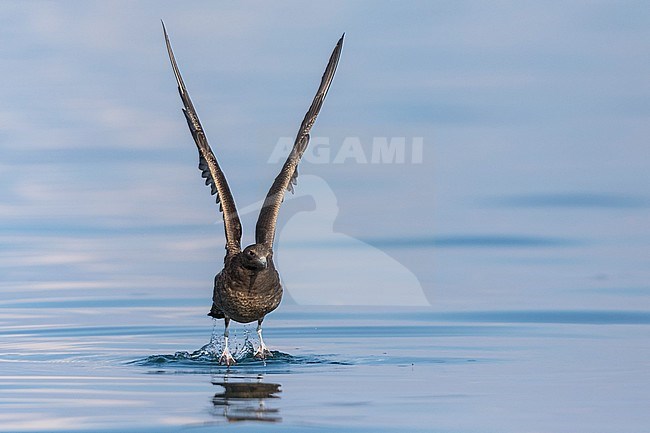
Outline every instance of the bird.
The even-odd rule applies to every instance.
[[[229,326],[231,320],[241,323],[257,322],[259,345],[254,354],[255,358],[264,359],[273,355],[262,339],[262,324],[266,315],[278,307],[282,298],[283,290],[279,275],[273,260],[273,246],[278,215],[286,191],[293,192],[297,182],[299,162],[309,143],[311,130],[318,115],[331,85],[341,54],[345,33],[341,36],[331,54],[316,94],[300,125],[291,151],[264,199],[256,225],[254,244],[241,248],[242,227],[234,200],[224,174],[209,144],[178,67],[164,22],[162,24],[167,51],[183,105],[182,110],[199,153],[199,168],[207,186],[211,187],[211,194],[216,196],[224,222],[226,251],[223,269],[215,276],[211,310],[208,315],[217,319],[224,319],[224,345],[219,360],[220,364],[229,366],[237,363],[228,348]]]

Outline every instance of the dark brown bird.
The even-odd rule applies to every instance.
[[[316,119],[332,81],[341,53],[344,35],[339,40],[332,53],[315,97],[301,124],[292,149],[279,174],[275,179],[264,201],[256,226],[255,244],[248,246],[242,251],[241,246],[242,229],[236,206],[225,177],[210,147],[178,68],[164,24],[163,28],[167,49],[184,107],[183,112],[199,153],[199,169],[220,205],[225,226],[226,250],[223,270],[215,276],[212,308],[208,315],[224,319],[224,347],[219,363],[230,365],[235,362],[228,348],[228,329],[230,320],[242,323],[258,322],[257,333],[261,343],[254,356],[263,359],[271,355],[262,338],[262,325],[265,315],[277,308],[281,300],[283,291],[278,273],[273,262],[273,244],[278,213],[286,190],[292,191],[298,176],[297,166],[308,145],[310,137],[309,133]]]

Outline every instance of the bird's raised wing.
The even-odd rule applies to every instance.
[[[163,22],[163,28],[167,50],[178,86],[178,90],[184,106],[183,112],[199,152],[199,167],[206,184],[211,186],[211,194],[216,194],[216,200],[220,205],[224,220],[227,254],[234,254],[241,251],[241,242],[242,230],[240,221],[234,201],[225,177],[219,166],[216,158],[209,145],[205,134],[184,83],[177,65],[165,27]]]
[[[284,197],[286,190],[292,191],[297,182],[298,172],[297,168],[300,160],[307,147],[310,137],[309,133],[318,115],[335,73],[341,52],[343,43],[344,34],[339,40],[331,55],[317,92],[311,105],[302,122],[294,143],[292,150],[279,174],[275,179],[266,197],[256,225],[256,243],[263,243],[272,248],[279,209]]]

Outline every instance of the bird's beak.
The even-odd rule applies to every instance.
[[[267,258],[265,257],[260,257],[258,260],[259,265],[260,263],[260,267],[265,269],[267,266]]]

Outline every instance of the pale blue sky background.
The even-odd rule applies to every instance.
[[[417,277],[429,301],[440,309],[519,308],[647,308],[650,304],[650,169],[650,55],[650,4],[641,1],[533,2],[198,2],[0,2],[0,99],[0,287],[9,299],[27,293],[50,298],[72,289],[95,295],[209,298],[211,282],[220,265],[223,251],[222,228],[213,224],[221,217],[196,168],[197,155],[183,119],[159,24],[164,18],[185,80],[240,209],[261,200],[280,167],[267,161],[279,139],[294,134],[311,100],[331,50],[342,31],[346,40],[339,70],[313,134],[328,139],[335,154],[346,137],[357,137],[368,153],[374,137],[423,137],[423,159],[421,164],[302,164],[301,173],[322,177],[337,197],[338,214],[332,230],[381,249]],[[281,225],[314,203],[298,199],[283,209]],[[255,215],[244,215],[245,242],[251,240]],[[372,295],[373,282],[360,277],[356,284]]]

